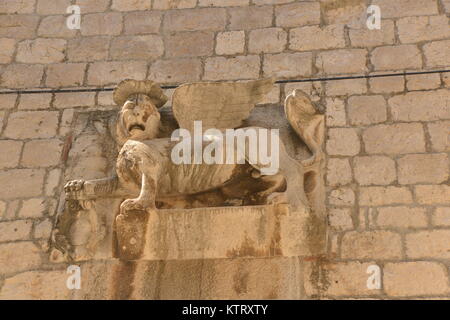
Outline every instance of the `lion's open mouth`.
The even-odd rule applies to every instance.
[[[134,124],[130,125],[128,129],[130,133],[133,130],[137,129],[138,130],[145,131],[145,126],[141,124]]]

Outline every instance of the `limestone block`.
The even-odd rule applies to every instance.
[[[6,274],[23,271],[36,268],[41,264],[40,251],[31,241],[24,241],[20,242],[10,243],[4,244],[0,244],[0,252],[3,252],[0,256],[0,274]]]
[[[295,51],[305,51],[327,49],[333,49],[345,47],[344,30],[344,25],[330,25],[322,28],[318,26],[309,26],[291,29],[290,31],[289,48]]]
[[[144,11],[140,12],[135,12],[127,13],[124,17],[124,30],[125,34],[137,34],[158,33],[161,25],[162,18],[160,13],[148,11]]]
[[[49,138],[55,136],[58,125],[58,112],[52,111],[20,111],[11,114],[3,136],[15,139],[40,138]]]
[[[204,8],[200,9],[193,9],[180,11],[176,10],[169,11],[164,15],[163,29],[170,32],[175,31],[199,31],[203,30],[216,31],[223,30],[225,27],[227,18],[225,9],[221,8]]]
[[[378,260],[387,259],[400,259],[402,255],[402,247],[400,234],[388,231],[369,231],[361,232],[351,231],[346,233],[345,233],[342,239],[341,250],[342,259],[374,259]]]
[[[68,289],[66,284],[68,276],[65,269],[60,271],[31,271],[22,273],[6,279],[0,294],[0,299],[16,300],[64,300],[69,299],[74,291]]]
[[[19,161],[22,148],[23,144],[21,141],[7,140],[0,140],[0,151],[1,149],[0,158],[0,169],[9,168],[13,168],[17,166]]]
[[[415,262],[387,263],[383,270],[384,278],[383,276],[384,289],[387,294],[394,297],[423,296],[441,295],[446,294],[450,291],[448,283],[448,272],[445,266],[439,263],[424,261],[419,261]]]
[[[242,7],[230,8],[228,11],[230,15],[230,22],[229,26],[230,30],[249,30],[268,27],[272,26],[272,11],[273,9],[269,6],[263,6],[259,7]]]
[[[244,52],[245,42],[245,31],[226,31],[224,32],[217,33],[215,53],[219,55],[230,55],[242,53]]]
[[[320,24],[320,4],[316,2],[301,2],[283,5],[275,7],[276,26],[289,27],[297,27],[307,25]]]
[[[287,33],[281,28],[266,28],[262,29],[251,30],[249,34],[249,53],[273,53],[282,52],[286,46],[287,40]]]
[[[207,56],[212,55],[214,48],[214,33],[210,32],[201,31],[197,32],[180,32],[172,34],[167,35],[165,41],[165,56],[170,58],[181,57],[192,57]],[[162,44],[161,42],[161,46],[164,47]]]

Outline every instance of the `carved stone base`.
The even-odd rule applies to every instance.
[[[279,257],[270,258],[239,258],[154,261],[123,261],[115,260],[88,262],[81,265],[82,285],[80,290],[75,290],[73,299],[149,299],[153,300],[190,299],[298,299],[305,298],[303,287],[309,280],[310,275],[309,267],[313,263],[294,257],[289,258]]]
[[[116,257],[122,260],[169,260],[212,259],[242,257],[267,257],[282,256],[286,257],[314,255],[318,252],[309,246],[311,236],[305,226],[311,226],[311,216],[306,210],[302,212],[291,212],[288,205],[227,207],[214,208],[157,210],[149,213],[136,211],[130,213],[126,216],[119,215],[116,220],[116,232],[118,243]]]

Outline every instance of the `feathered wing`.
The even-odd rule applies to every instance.
[[[257,103],[261,101],[266,94],[272,89],[274,81],[272,78],[245,82],[216,82],[184,84],[177,88],[173,94],[172,103],[173,113],[180,127],[192,131],[193,129],[194,121],[202,121],[203,130],[210,128],[222,129],[239,127],[248,116]]]
[[[285,100],[285,113],[289,123],[300,137],[305,143],[313,154],[311,158],[303,162],[307,166],[313,164],[321,158],[323,152],[324,134],[324,116],[312,102],[307,94],[297,89],[292,92]]]

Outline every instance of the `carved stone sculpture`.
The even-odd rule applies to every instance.
[[[59,216],[56,232],[60,237],[55,237],[56,247],[60,250],[70,246],[63,234],[68,232],[78,212],[89,209],[93,200],[109,198],[120,199],[120,211],[116,217],[114,230],[119,258],[132,260],[141,257],[144,244],[148,218],[163,209],[182,209],[204,207],[260,205],[287,205],[292,213],[309,215],[320,207],[320,201],[315,194],[320,186],[324,121],[323,116],[303,92],[296,90],[286,98],[285,113],[290,125],[307,146],[312,154],[310,158],[300,161],[288,155],[282,140],[279,144],[277,173],[266,175],[267,162],[251,161],[252,153],[260,147],[276,152],[274,145],[259,146],[254,149],[233,144],[233,150],[224,149],[223,160],[230,151],[243,154],[244,160],[240,163],[230,163],[226,161],[210,164],[193,160],[188,163],[173,163],[173,149],[177,143],[170,138],[161,136],[161,116],[159,110],[168,100],[157,83],[150,81],[124,80],[118,85],[113,94],[114,102],[121,107],[116,123],[115,138],[119,152],[117,157],[115,175],[101,179],[69,181],[64,187],[67,205],[64,213]],[[226,129],[240,128],[244,134],[252,130],[258,134],[264,128],[242,125],[255,106],[272,89],[273,79],[256,80],[258,81],[184,84],[174,91],[172,101],[172,112],[180,128],[193,133],[196,121],[202,121],[202,130],[215,129],[218,134],[224,133]],[[207,147],[214,138],[209,141],[200,141],[200,147]],[[192,150],[193,158],[199,145],[194,143]]]

